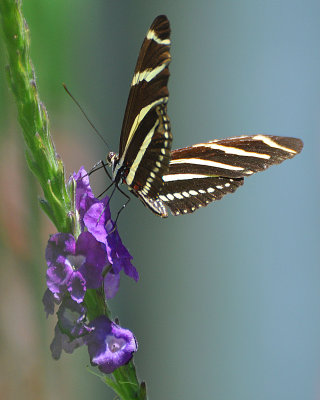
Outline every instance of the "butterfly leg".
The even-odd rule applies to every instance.
[[[115,181],[113,181],[104,191],[97,196],[99,198],[105,194],[113,185],[115,185]],[[109,203],[109,202],[112,196],[113,195],[116,188],[116,186],[115,186],[111,194],[109,197],[109,198],[108,205]]]
[[[110,196],[110,198],[111,198],[117,188],[124,196],[125,196],[127,200],[126,200],[125,204],[123,204],[117,213],[116,219],[115,220],[113,224],[113,227],[111,231],[109,231],[109,234],[113,233],[116,230],[117,226],[117,222],[120,215],[120,214],[129,202],[130,202],[131,198],[116,185],[113,190]]]
[[[119,215],[123,209],[124,209],[131,199],[126,193],[122,191],[116,183],[114,180],[107,188],[103,193],[98,196],[99,197],[104,194],[107,190],[114,185],[114,187],[110,195],[107,204],[106,202],[106,207],[109,205],[110,201],[114,194],[117,189],[123,194],[126,198],[127,199],[125,203],[120,209],[117,214],[117,216],[115,222],[115,226],[118,219]]]
[[[117,213],[117,214],[114,225],[116,226],[120,213],[121,213],[130,201],[131,200],[130,196],[129,196],[117,186],[118,190],[126,197],[126,201],[121,207]]]
[[[100,215],[97,221],[97,226],[99,222],[101,217],[103,214],[105,210],[109,205],[111,199],[114,194],[114,193],[117,188],[117,186],[115,185],[112,191],[106,204],[103,209],[103,210]],[[111,186],[115,184],[115,182],[112,182],[106,190],[99,196],[97,197],[99,197],[108,190]],[[115,228],[116,224],[115,223],[112,231],[112,233]]]
[[[91,176],[90,175],[93,173],[101,169],[102,167],[103,169],[102,160],[101,160],[99,161],[95,164],[93,166],[87,174],[87,175]]]
[[[103,168],[105,172],[111,181],[112,181],[112,178],[109,172],[106,167],[106,163],[105,165],[104,161],[100,160],[94,165],[88,173],[87,175],[90,175],[95,172]]]
[[[109,172],[106,167],[106,165],[104,161],[100,160],[100,162],[105,172],[111,181],[113,181],[113,180]]]

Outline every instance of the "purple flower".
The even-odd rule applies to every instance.
[[[83,217],[88,208],[97,200],[94,196],[91,189],[89,181],[89,177],[84,167],[80,167],[78,173],[74,173],[73,178],[76,182],[76,208],[80,215],[81,228],[84,229]]]
[[[103,286],[106,299],[112,298],[118,290],[121,270],[138,282],[139,277],[135,267],[131,264],[132,257],[123,244],[111,218],[108,196],[101,200],[94,198],[86,171],[81,167],[78,173],[74,173],[72,179],[76,180],[75,207],[74,214],[80,219],[75,226],[75,231],[82,230],[77,239],[70,233],[58,233],[51,236],[46,249],[47,273],[47,289],[43,297],[43,303],[47,316],[54,313],[55,304],[61,304],[57,313],[58,318],[54,338],[50,346],[53,358],[58,359],[63,351],[70,353],[86,343],[92,364],[97,366],[103,373],[110,373],[119,367],[129,362],[137,348],[137,344],[133,334],[128,330],[122,328],[111,321],[105,316],[100,316],[89,324],[86,323],[86,306],[91,313],[94,305],[85,301],[85,294],[87,289],[99,289]]]
[[[58,318],[58,322],[55,328],[55,333],[54,338],[50,346],[53,359],[59,359],[63,349],[67,353],[72,353],[77,348],[85,344],[85,335],[86,335],[93,330],[84,323],[86,318],[86,309],[82,305],[75,302],[69,298],[62,301],[62,303],[57,313]]]
[[[122,269],[130,277],[137,281],[139,280],[139,275],[136,269],[131,263],[132,257],[122,242],[113,221],[112,222],[109,204],[109,200],[108,195],[100,201],[93,196],[88,177],[84,169],[80,168],[79,172],[73,175],[77,182],[76,191],[76,205],[81,217],[81,224],[85,226],[90,233],[100,242],[105,244],[107,249],[108,259],[112,265],[114,274],[119,274]]]
[[[80,337],[85,335],[89,332],[91,332],[93,328],[89,328],[85,323],[86,317],[86,308],[81,304],[76,303],[76,302],[69,298],[66,298],[61,304],[57,313],[59,325],[61,332],[66,334],[72,339]]]
[[[85,344],[85,340],[84,337],[80,337],[75,339],[70,339],[70,337],[66,334],[62,333],[58,324],[57,324],[55,328],[55,333],[54,338],[50,346],[51,353],[53,358],[57,360],[60,358],[62,350],[69,354],[73,353],[74,350],[79,347]]]
[[[119,273],[123,270],[130,277],[138,282],[139,276],[137,271],[131,262],[132,257],[122,242],[111,218],[108,196],[101,200],[94,197],[89,182],[89,178],[85,170],[82,166],[78,172],[73,174],[76,184],[75,204],[80,216],[81,231],[87,228],[88,232],[82,232],[76,242],[72,234],[59,233],[51,237],[47,245],[46,257],[48,265],[47,278],[48,287],[55,298],[60,300],[68,290],[72,299],[78,302],[82,302],[87,288],[97,288],[101,286],[102,280],[102,270],[106,263],[104,251],[106,251],[107,259],[112,266],[111,270],[107,274],[104,279],[104,289],[108,299],[114,297],[119,287]],[[50,305],[48,297],[45,304],[47,314],[53,313],[52,298]]]
[[[103,243],[105,242],[106,231],[104,228],[105,222],[111,218],[109,203],[109,197],[107,196],[101,200],[95,198],[89,183],[89,176],[83,167],[81,167],[78,172],[73,174],[73,178],[76,182],[76,209],[78,210],[80,217],[80,224],[83,231],[85,227],[99,241]],[[96,213],[96,205],[98,205],[99,210]]]
[[[111,220],[110,209],[108,203],[109,199],[108,200],[108,196],[101,201],[96,200],[96,202],[91,204],[87,209],[84,215],[83,220],[85,226],[88,230],[96,239],[102,243],[106,244],[106,238],[108,234],[105,227],[107,221]]]
[[[108,258],[109,261],[112,265],[114,273],[119,273],[123,269],[126,275],[132,278],[137,282],[139,279],[139,275],[136,269],[132,264],[131,261],[133,258],[126,248],[123,244],[117,230],[114,227],[112,220],[108,220],[106,224],[106,228],[107,234],[106,239],[106,243]]]
[[[95,329],[88,335],[86,339],[91,362],[92,365],[96,365],[102,372],[107,374],[111,373],[116,369],[129,362],[133,355],[133,352],[137,351],[137,344],[134,336],[132,332],[117,325],[105,316],[100,316],[90,323],[89,326]]]
[[[105,246],[96,240],[90,232],[84,232],[79,235],[77,242],[71,234],[63,233],[58,233],[50,237],[46,250],[46,258],[48,266],[47,275],[47,285],[50,291],[56,296],[62,297],[64,293],[69,292],[72,299],[78,303],[82,302],[87,288],[91,288],[95,289],[100,287],[102,283],[102,271],[107,262]]]
[[[106,299],[110,299],[114,297],[117,292],[119,288],[120,280],[120,276],[119,274],[115,274],[112,270],[107,273],[104,278],[104,290],[106,298]]]

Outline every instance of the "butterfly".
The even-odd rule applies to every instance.
[[[222,198],[225,194],[233,192],[243,184],[244,178],[293,157],[302,150],[303,144],[300,139],[289,137],[259,135],[233,137],[199,144],[171,151],[172,137],[169,119],[167,113],[169,68],[170,58],[170,25],[166,16],[160,15],[153,22],[149,29],[141,47],[131,84],[120,137],[119,154],[110,152],[107,157],[107,164],[112,167],[113,181],[117,188],[122,182],[126,184],[131,192],[143,202],[152,212],[162,217],[168,217],[167,206],[173,215],[187,214],[214,201]]]

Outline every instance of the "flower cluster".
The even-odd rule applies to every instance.
[[[110,373],[120,366],[127,363],[137,349],[137,344],[133,334],[128,330],[121,327],[113,322],[104,314],[97,316],[88,323],[87,314],[89,310],[88,290],[95,289],[98,294],[104,293],[103,300],[113,298],[118,291],[121,270],[136,281],[139,279],[138,272],[131,263],[132,257],[123,244],[111,218],[108,196],[101,200],[94,197],[89,182],[89,178],[84,168],[80,168],[79,172],[70,179],[69,186],[72,187],[72,182],[76,182],[74,220],[79,229],[74,229],[74,235],[67,233],[57,233],[51,236],[46,249],[47,273],[47,289],[43,298],[44,305],[47,316],[54,313],[55,304],[59,305],[58,316],[58,322],[55,329],[55,335],[51,345],[52,356],[56,359],[60,357],[62,350],[71,354],[78,346],[87,345],[92,365],[97,365],[102,372]]]

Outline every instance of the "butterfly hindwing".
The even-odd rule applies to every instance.
[[[222,198],[225,194],[234,192],[237,188],[243,184],[244,177],[263,170],[274,164],[278,164],[287,159],[291,158],[301,151],[303,145],[300,139],[286,137],[259,135],[243,136],[211,141],[172,151],[168,174],[163,175],[164,185],[159,197],[170,209],[174,215],[190,213],[201,207],[205,206],[211,202]]]
[[[204,207],[213,201],[218,200],[228,193],[233,193],[237,188],[243,184],[244,178],[238,178],[217,177],[195,178],[189,178],[185,173],[185,179],[166,181],[163,189],[159,197],[163,203],[169,207],[173,215],[178,215],[190,213],[201,207]]]

